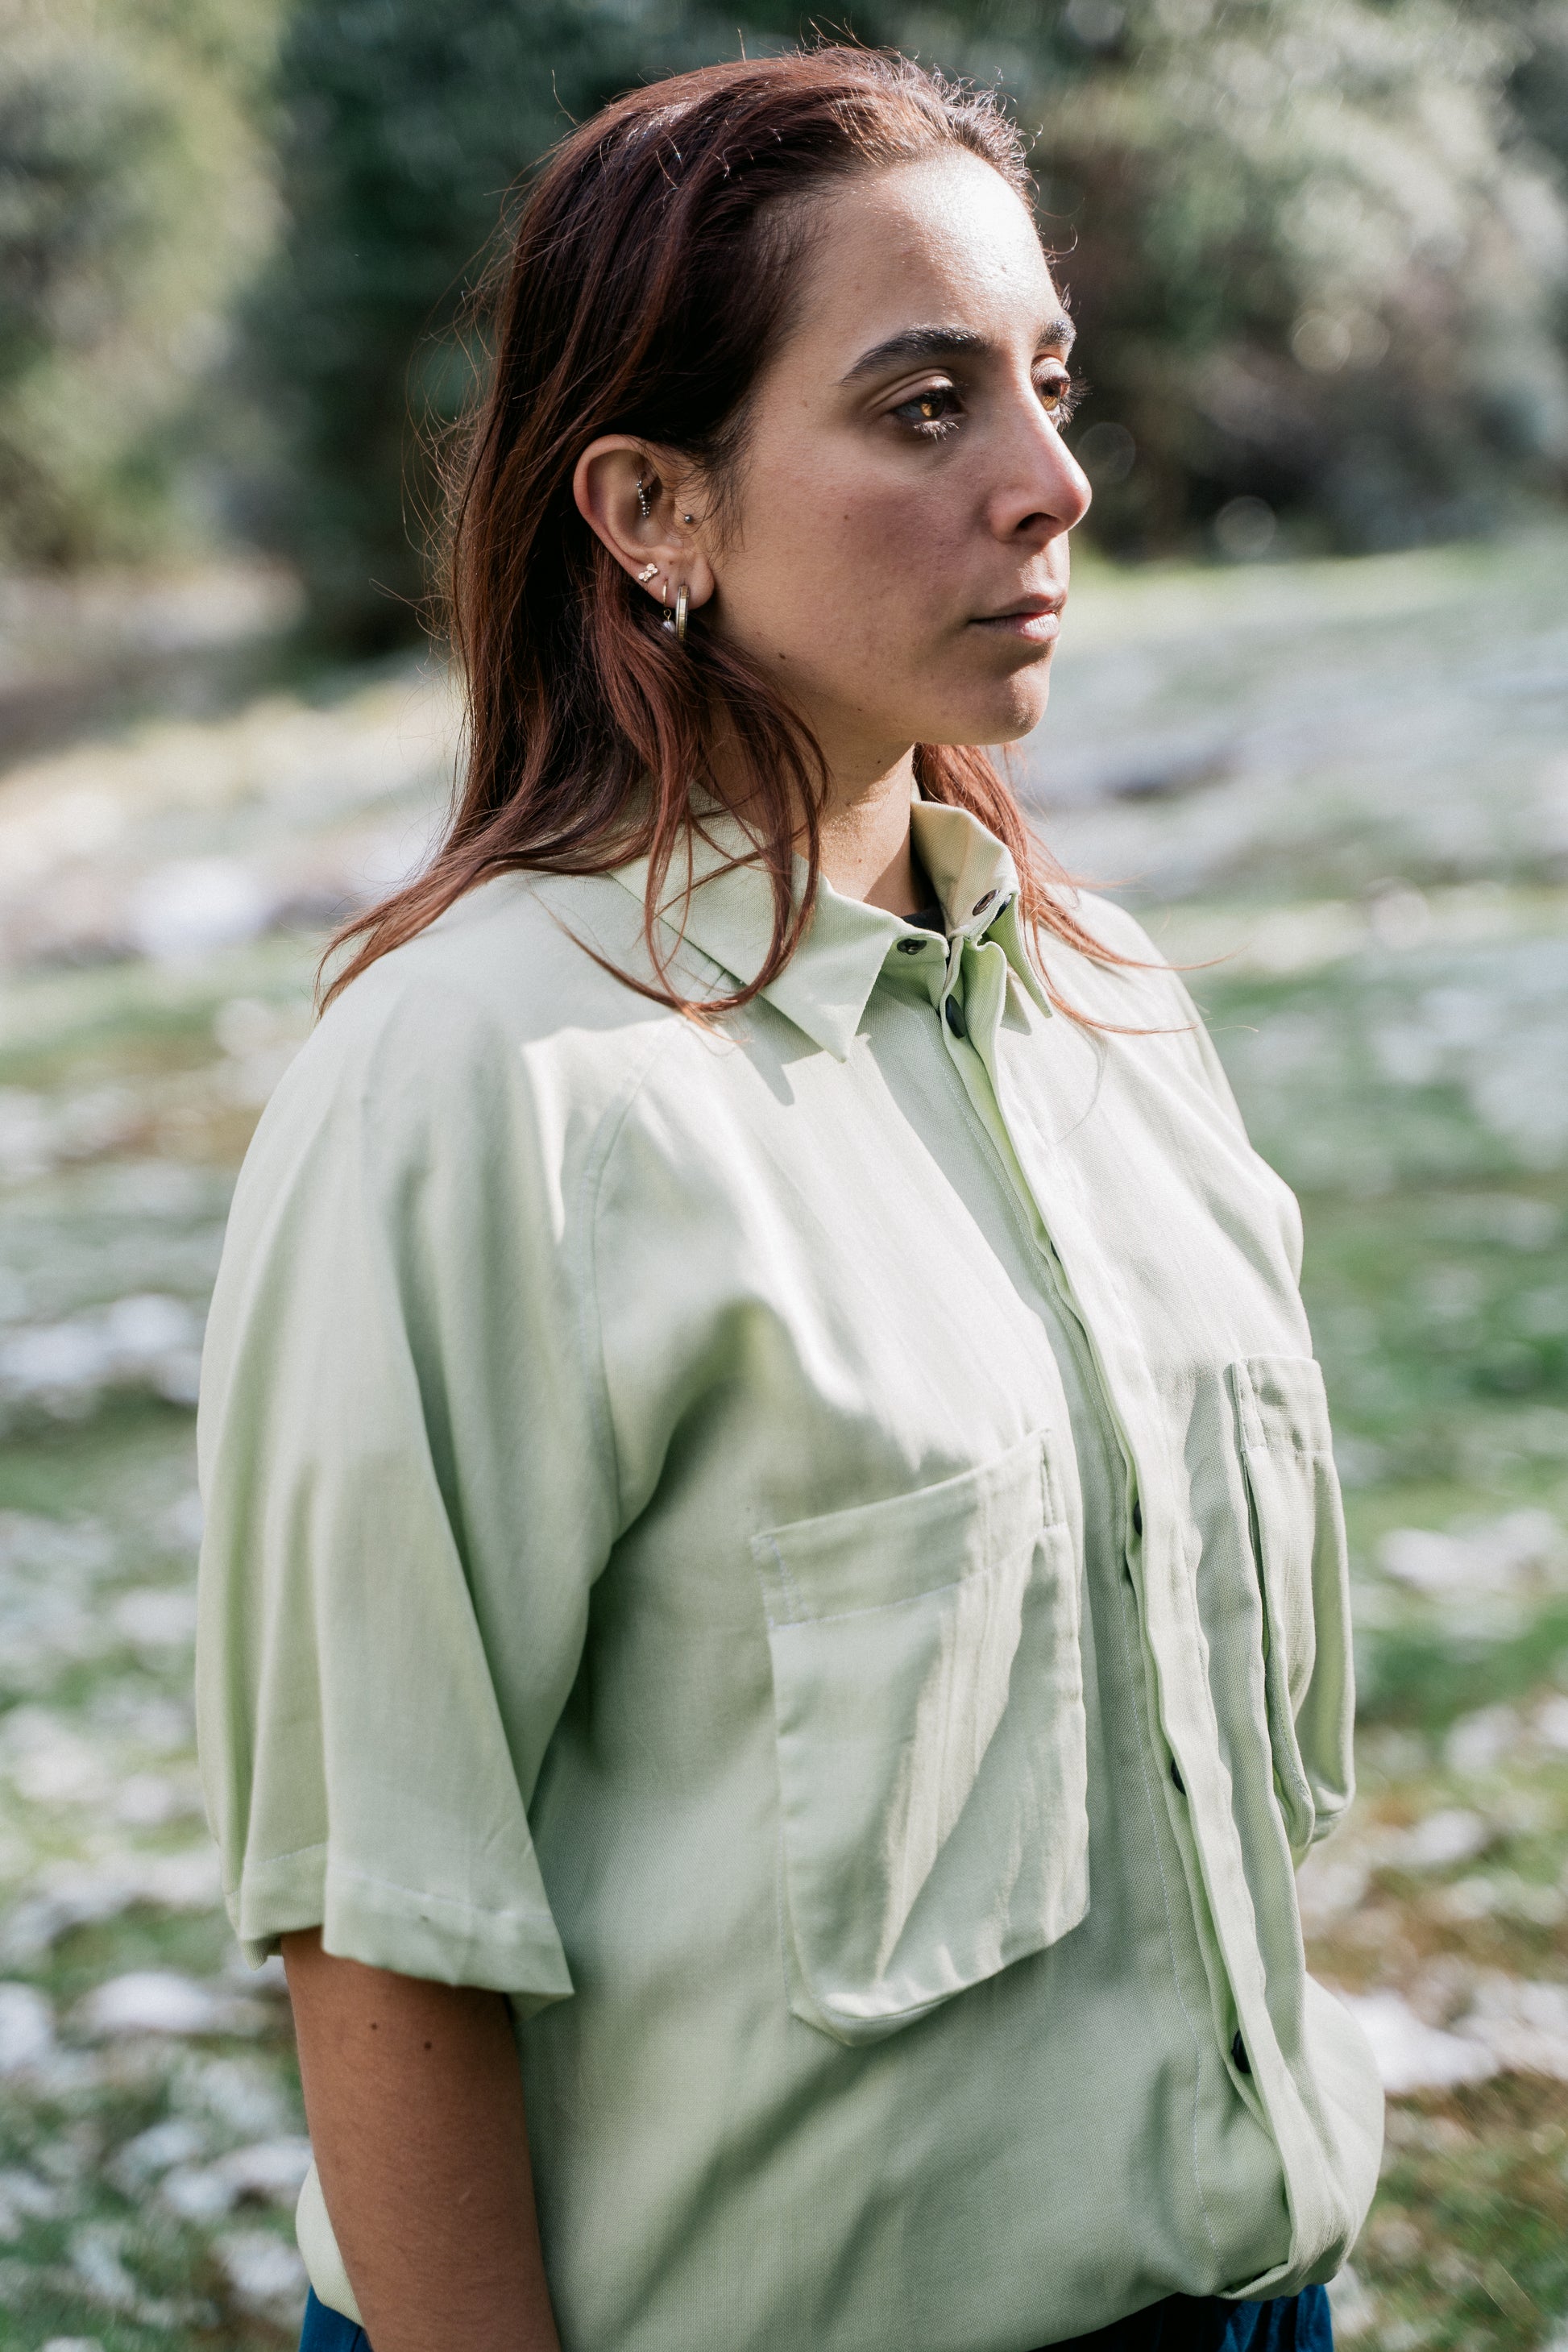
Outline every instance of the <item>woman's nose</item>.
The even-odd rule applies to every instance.
[[[1088,513],[1092,495],[1089,482],[1031,388],[1027,407],[1020,406],[1011,441],[1013,460],[1005,487],[1000,487],[994,501],[994,522],[999,536],[1011,538],[1020,530],[1036,530],[1047,536],[1074,528]]]

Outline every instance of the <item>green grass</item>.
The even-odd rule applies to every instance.
[[[1394,2107],[1378,2208],[1357,2255],[1357,2271],[1377,2295],[1384,2315],[1376,2339],[1383,2352],[1531,2352],[1550,2336],[1568,2303],[1568,2128],[1562,2085],[1512,2076],[1439,2099],[1428,2095]]]

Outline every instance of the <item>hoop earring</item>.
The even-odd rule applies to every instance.
[[[678,588],[675,613],[667,614],[662,623],[662,627],[675,635],[678,643],[683,643],[686,637],[689,605],[689,591],[687,583],[682,582]]]

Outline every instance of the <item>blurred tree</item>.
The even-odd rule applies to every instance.
[[[1561,490],[1568,466],[1568,381],[1563,330],[1568,221],[1563,163],[1563,0],[870,0],[852,12],[860,38],[895,41],[953,71],[1000,81],[1037,139],[1045,222],[1079,311],[1092,394],[1079,428],[1103,542],[1131,551],[1172,546],[1218,516],[1220,542],[1236,553],[1261,550],[1279,513],[1297,535],[1365,547],[1485,524],[1530,490]],[[278,89],[287,237],[253,319],[251,373],[277,439],[254,509],[257,526],[301,562],[322,625],[362,645],[405,632],[418,588],[427,481],[415,458],[416,432],[450,416],[469,379],[450,324],[516,172],[613,91],[647,76],[810,32],[799,7],[750,0],[743,27],[718,5],[636,0],[296,0]]]
[[[1560,166],[1568,166],[1568,0],[1491,0],[1488,12],[1510,39],[1513,61],[1507,93],[1521,131]]]
[[[312,593],[316,630],[363,647],[406,635],[419,590],[430,481],[422,449],[462,405],[471,374],[452,323],[493,239],[505,193],[519,173],[582,117],[639,79],[736,53],[737,25],[728,13],[655,0],[298,0],[279,75],[281,182],[289,223],[283,246],[249,316],[257,385],[278,435],[271,465],[256,477],[255,527],[300,563]]]
[[[230,299],[263,250],[274,219],[268,152],[248,111],[272,65],[276,10],[268,0],[0,0],[0,561],[54,563],[146,553],[179,528],[177,420],[222,349]]]
[[[1057,44],[1018,93],[1025,118],[1038,123],[1043,213],[1079,313],[1093,394],[1082,412],[1081,445],[1100,494],[1095,526],[1103,542],[1132,550],[1163,546],[1234,504],[1235,552],[1265,545],[1276,509],[1338,545],[1375,546],[1486,525],[1531,490],[1561,489],[1568,474],[1568,373],[1561,326],[1568,262],[1568,193],[1554,158],[1512,103],[1515,81],[1536,54],[1524,17],[1564,14],[1560,5],[1471,9],[1425,0],[1070,0],[1056,12]]]

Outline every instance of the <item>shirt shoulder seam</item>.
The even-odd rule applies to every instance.
[[[627,1525],[624,1479],[605,1355],[600,1288],[598,1238],[601,1200],[606,1173],[631,1111],[657,1065],[686,1024],[682,1016],[674,1013],[657,1030],[639,1067],[629,1075],[617,1099],[605,1110],[584,1174],[582,1188],[585,1258],[580,1339],[586,1365],[592,1365],[592,1401],[595,1422],[608,1460],[616,1509],[616,1534],[617,1539]]]

